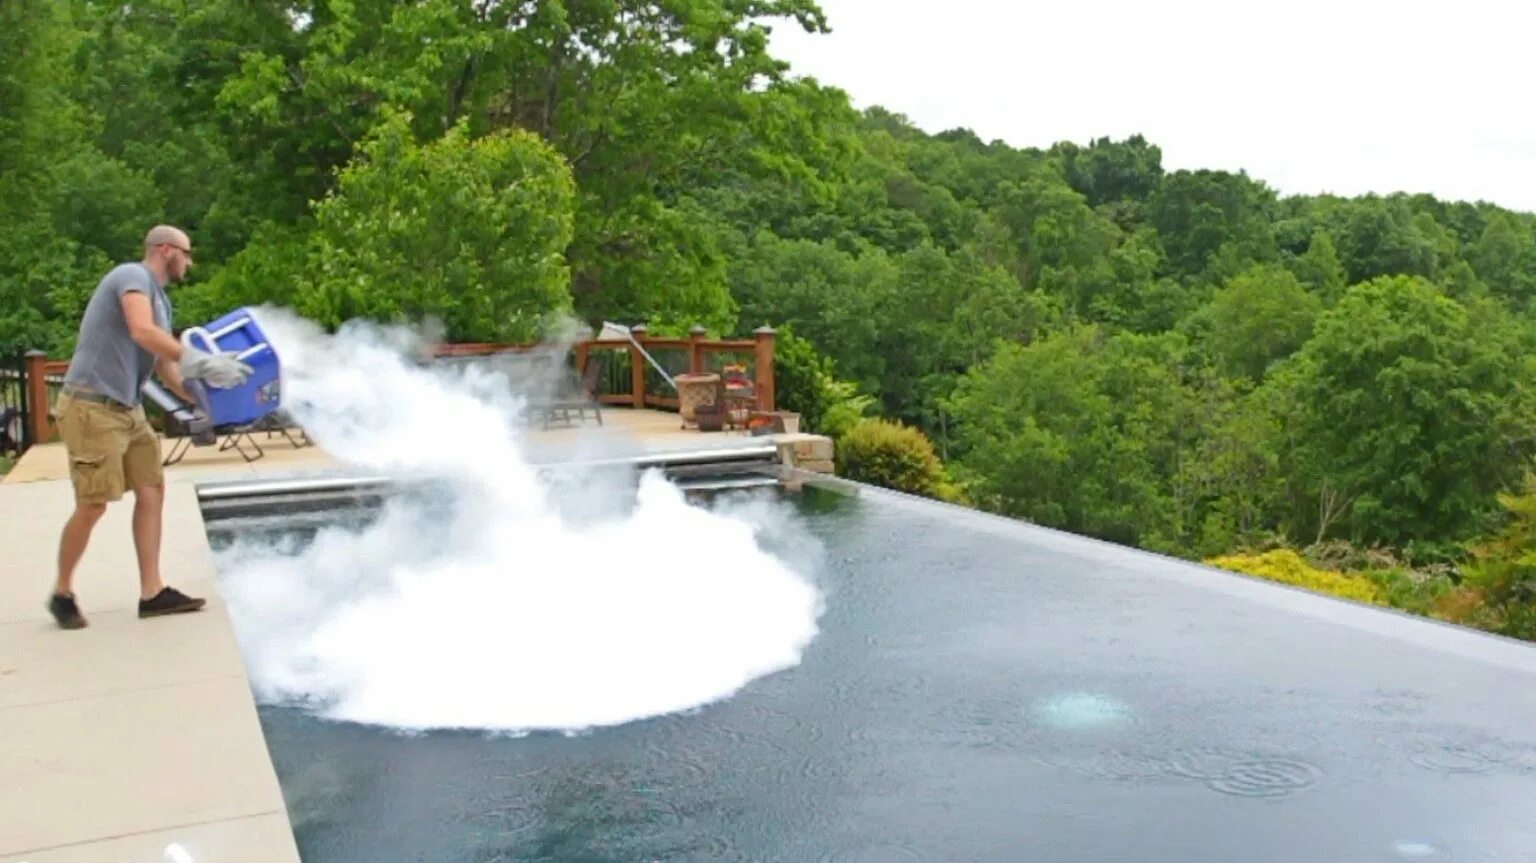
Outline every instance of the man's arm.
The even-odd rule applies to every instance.
[[[130,336],[135,343],[156,356],[155,368],[159,377],[173,393],[189,404],[196,404],[183,385],[184,378],[178,363],[183,351],[182,346],[173,336],[155,323],[150,300],[143,292],[128,291],[122,294],[121,300]]]
[[[180,370],[179,364],[174,361],[168,360],[162,357],[156,360],[156,373],[171,391],[187,403],[195,406],[197,403],[184,386],[184,377]]]
[[[244,382],[252,372],[251,368],[230,354],[210,353],[193,348],[187,350],[167,331],[156,324],[149,298],[141,292],[125,291],[120,297],[130,337],[134,343],[157,357],[156,365],[167,384],[185,399],[185,389],[179,385],[184,377],[199,378],[214,386],[226,388],[236,386]]]
[[[175,363],[181,359],[183,351],[181,344],[168,332],[155,323],[151,302],[148,296],[138,291],[127,291],[122,294],[121,301],[130,337],[137,345],[158,357],[157,365],[163,366]]]

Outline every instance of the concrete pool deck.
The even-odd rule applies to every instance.
[[[295,448],[283,438],[257,435],[266,457],[247,464],[236,451],[195,447],[179,465],[168,468],[162,566],[167,582],[210,601],[200,613],[146,620],[136,618],[137,580],[128,499],[109,507],[76,574],[76,592],[91,626],[79,632],[58,631],[44,606],[56,563],[58,532],[74,505],[62,444],[36,445],[0,482],[0,773],[7,791],[0,812],[0,862],[127,861],[162,863],[167,845],[178,842],[197,863],[280,863],[299,859],[284,799],[268,752],[233,629],[219,590],[196,490],[200,482],[334,474],[344,466],[319,447]],[[530,432],[527,449],[535,461],[557,461],[567,457],[716,449],[765,441],[739,433],[707,433],[680,429],[676,413],[605,408],[601,428],[592,423]],[[813,470],[831,471],[831,441],[811,435],[773,436],[784,459]]]

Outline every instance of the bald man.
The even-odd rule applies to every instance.
[[[140,618],[199,610],[206,603],[164,584],[159,567],[164,481],[159,439],[147,423],[140,392],[152,372],[190,403],[182,382],[194,377],[225,389],[243,383],[252,370],[229,355],[212,355],[183,345],[171,334],[171,306],[165,286],[183,279],[192,265],[191,242],[184,230],[162,224],[146,233],[143,260],[116,266],[100,281],[87,305],[79,331],[76,348],[54,411],[68,454],[76,506],[61,535],[56,584],[48,605],[58,625],[69,630],[87,626],[73,591],[73,576],[95,525],[110,504],[132,490],[135,498],[132,526],[140,578]]]

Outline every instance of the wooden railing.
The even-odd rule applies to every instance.
[[[631,331],[642,347],[674,377],[681,373],[721,372],[727,365],[743,365],[753,383],[757,411],[775,411],[774,364],[775,331],[767,326],[757,329],[750,340],[707,340],[703,327],[694,327],[686,339],[649,338],[645,325],[636,325]],[[622,339],[577,341],[573,348],[576,370],[583,369],[592,351],[613,351],[604,376],[598,382],[598,398],[604,404],[677,410],[679,401],[633,343]],[[27,353],[23,368],[28,405],[27,421],[31,444],[54,440],[57,434],[51,419],[51,408],[69,366],[69,360],[49,360],[41,350]],[[470,357],[529,351],[541,346],[524,344],[446,343],[434,348],[434,357]]]
[[[578,340],[573,347],[575,369],[582,370],[594,352],[608,352],[603,376],[599,378],[597,396],[603,404],[678,410],[678,397],[642,355],[640,346],[674,378],[680,374],[721,373],[727,365],[741,365],[752,382],[757,411],[768,412],[775,410],[774,361],[775,331],[765,326],[755,331],[752,339],[708,340],[702,327],[694,327],[687,338],[651,338],[642,324],[631,328],[639,347],[625,339]],[[434,352],[437,357],[488,356],[534,350],[537,345],[517,344],[453,343],[440,345]]]
[[[69,366],[69,360],[49,360],[44,352],[34,350],[26,354],[23,366],[23,375],[28,409],[26,413],[28,444],[44,443],[55,439],[57,433],[51,418],[51,409]]]

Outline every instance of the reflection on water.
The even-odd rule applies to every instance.
[[[1325,615],[1300,614],[1162,573],[1171,564],[1121,565],[1090,558],[1031,530],[979,530],[934,508],[808,493],[798,506],[824,547],[826,608],[819,635],[795,668],[753,681],[726,701],[572,736],[542,733],[516,739],[453,731],[406,735],[317,719],[292,707],[260,711],[306,862],[391,860],[518,861],[1137,861],[1141,863],[1449,860],[1526,861],[1536,841],[1535,679],[1518,670],[1434,650]]]
[[[1128,706],[1107,695],[1081,692],[1068,692],[1052,695],[1037,701],[1033,707],[1032,713],[1037,721],[1049,727],[1059,729],[1090,729],[1116,725],[1129,721],[1132,715]]]

